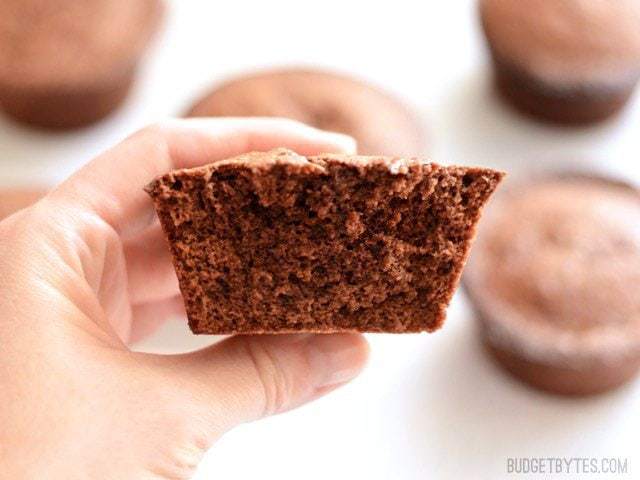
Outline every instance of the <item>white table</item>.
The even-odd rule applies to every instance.
[[[380,2],[247,0],[213,2],[173,1],[166,30],[149,57],[135,91],[124,108],[99,125],[74,133],[53,135],[27,130],[0,118],[0,184],[59,181],[99,152],[145,124],[179,113],[213,82],[256,67],[286,64],[316,64],[352,73],[374,81],[413,102],[423,114],[432,138],[433,159],[441,162],[488,165],[516,171],[522,166],[577,162],[622,173],[636,179],[640,177],[640,98],[615,120],[598,127],[576,130],[545,127],[519,117],[496,100],[490,90],[484,49],[478,30],[473,0]],[[564,400],[537,393],[504,376],[483,354],[475,338],[471,313],[461,292],[455,298],[444,329],[433,335],[369,335],[373,355],[367,371],[350,385],[332,395],[289,414],[240,427],[221,440],[205,458],[197,478],[246,479],[250,478],[307,479],[545,478],[506,474],[506,457],[612,456],[629,458],[630,474],[602,478],[640,478],[640,381],[612,394],[586,400]],[[170,352],[199,347],[211,339],[191,336],[183,320],[170,323],[139,349]]]

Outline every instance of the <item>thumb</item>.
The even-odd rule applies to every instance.
[[[232,337],[201,351],[167,358],[190,400],[198,402],[208,412],[213,423],[222,433],[235,425],[285,411],[317,398],[344,384],[356,376],[365,365],[369,350],[367,342],[361,334],[344,333],[336,334],[254,335],[241,335]]]

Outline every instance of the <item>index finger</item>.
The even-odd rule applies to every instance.
[[[262,151],[280,147],[289,148],[303,155],[331,152],[354,153],[356,144],[350,137],[336,133],[322,131],[294,121],[275,118],[197,118],[173,120],[159,126],[147,127],[98,157],[74,174],[54,191],[52,198],[65,201],[96,214],[122,235],[129,236],[134,235],[148,226],[154,217],[153,208],[143,187],[157,176],[175,169],[194,167],[255,150]]]

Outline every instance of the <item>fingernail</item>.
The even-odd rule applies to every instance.
[[[357,152],[357,144],[356,140],[352,137],[341,133],[333,132],[324,132],[329,143],[338,147],[339,153],[354,154]]]
[[[339,385],[349,381],[358,375],[366,364],[369,349],[366,341],[362,335],[358,334],[317,334],[308,339],[307,344],[310,366],[315,375],[316,388],[322,388]]]

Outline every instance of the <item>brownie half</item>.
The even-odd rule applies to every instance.
[[[504,175],[489,169],[439,165],[414,159],[336,155],[305,157],[284,148],[266,152],[255,152],[197,168],[174,171],[160,177],[147,186],[169,243],[192,332],[199,334],[357,331],[364,332],[405,332],[434,331],[442,325],[447,306],[457,286],[483,206]]]

